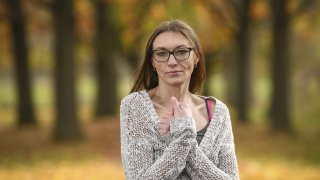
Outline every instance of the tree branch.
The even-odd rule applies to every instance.
[[[300,0],[299,6],[298,7],[295,11],[290,14],[289,15],[289,20],[291,20],[300,16],[307,12],[307,11],[312,10],[316,10],[315,5],[317,1],[315,0]]]

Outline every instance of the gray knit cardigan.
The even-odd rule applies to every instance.
[[[129,180],[136,180],[193,179],[197,180],[230,179],[239,179],[238,167],[236,157],[230,117],[228,109],[225,104],[215,98],[211,97],[216,103],[212,118],[208,128],[199,146],[196,140],[196,133],[195,122],[193,118],[189,116],[175,119],[170,122],[170,142],[166,141],[159,133],[157,129],[159,120],[157,113],[147,92],[145,91],[135,92],[130,94],[121,101],[120,110],[121,140],[121,156],[126,178]]]

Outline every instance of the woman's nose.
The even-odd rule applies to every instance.
[[[168,64],[170,66],[176,66],[177,65],[177,61],[173,54],[171,54],[169,55]]]

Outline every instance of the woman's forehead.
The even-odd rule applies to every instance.
[[[169,32],[164,32],[158,35],[155,39],[153,43],[153,49],[162,48],[168,49],[169,50],[174,49],[179,46],[185,46],[189,47],[190,45],[190,43],[188,39],[182,34],[178,32],[167,31]]]

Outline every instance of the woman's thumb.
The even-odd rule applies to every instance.
[[[174,97],[171,97],[171,104],[173,108],[174,111],[179,108],[179,105],[177,100],[176,97],[172,96]]]

